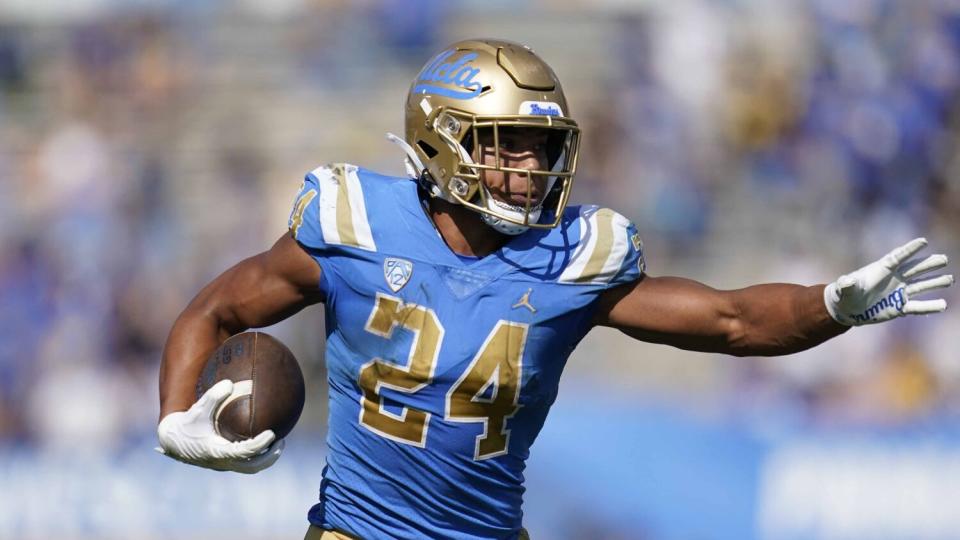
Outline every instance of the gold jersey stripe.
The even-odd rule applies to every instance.
[[[558,282],[582,284],[589,283],[597,284],[608,283],[616,277],[629,251],[629,241],[627,234],[630,223],[625,217],[608,208],[602,208],[592,212],[588,212],[580,217],[580,244],[572,259],[559,278]]]
[[[344,163],[316,168],[312,173],[320,185],[320,191],[318,205],[319,216],[324,242],[354,247],[370,251],[376,250],[370,225],[367,218],[363,192],[356,167]]]
[[[347,175],[345,168],[341,163],[333,167],[332,172],[337,181],[338,190],[336,204],[336,223],[338,234],[341,244],[359,247],[360,245],[354,230],[353,219],[353,213],[351,206]]]
[[[317,190],[311,189],[302,195],[297,201],[292,215],[290,219],[290,229],[294,237],[297,238],[299,230],[303,223],[303,218],[306,208],[317,195]]]
[[[612,210],[606,208],[602,208],[595,213],[595,228],[594,232],[597,236],[595,245],[581,275],[574,280],[577,283],[589,282],[595,280],[603,271],[605,265],[610,255],[614,240],[614,231],[612,225],[614,214]]]

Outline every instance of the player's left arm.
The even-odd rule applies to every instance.
[[[938,254],[924,258],[910,259],[926,245],[926,239],[916,239],[892,251],[882,258],[827,285],[762,284],[736,290],[721,291],[684,278],[643,276],[640,280],[611,289],[602,294],[594,319],[595,324],[616,328],[631,336],[644,341],[668,344],[684,349],[742,356],[791,354],[817,345],[846,331],[850,326],[882,322],[906,315],[933,313],[946,309],[945,299],[917,300],[913,296],[932,290],[950,286],[954,281],[953,276],[919,277],[947,266],[947,256]]]

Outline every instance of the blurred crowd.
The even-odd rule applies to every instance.
[[[108,1],[34,13],[21,1],[0,8],[0,445],[95,451],[153,436],[157,410],[157,374],[162,344],[176,316],[200,287],[219,272],[279,239],[301,175],[321,163],[341,160],[400,175],[402,156],[383,139],[384,131],[402,132],[402,102],[410,81],[432,52],[457,39],[485,35],[527,42],[555,67],[586,135],[574,201],[608,204],[634,220],[642,232],[651,273],[687,275],[719,287],[740,287],[759,281],[823,282],[876,258],[911,237],[926,234],[938,251],[960,255],[960,4],[954,0],[754,1],[600,2],[590,6],[542,1],[449,3],[438,0],[208,2],[142,2],[107,10]],[[786,359],[695,358],[657,347],[589,338],[578,355],[591,358],[590,375],[633,390],[722,406],[733,415],[785,418],[799,425],[913,426],[960,410],[960,295],[948,291],[953,313],[855,331],[823,347]],[[276,331],[301,358],[314,392],[323,393],[322,314],[313,309]],[[323,398],[311,398],[313,416],[298,429],[322,429]],[[574,357],[570,370],[586,372]]]

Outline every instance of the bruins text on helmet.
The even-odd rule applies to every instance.
[[[503,40],[478,39],[457,42],[430,60],[412,83],[405,105],[405,132],[408,173],[423,180],[431,195],[469,208],[480,213],[488,225],[505,234],[519,234],[530,228],[551,228],[558,225],[570,194],[578,156],[580,131],[575,121],[569,117],[569,109],[559,81],[549,66],[526,46]],[[548,130],[547,154],[549,169],[531,170],[506,166],[500,155],[499,135],[504,128]],[[481,180],[485,170],[527,176],[527,202],[523,207],[494,199]],[[484,164],[479,157],[480,133],[492,138],[495,151],[493,164]],[[539,202],[530,196],[534,177],[546,178],[546,194]]]

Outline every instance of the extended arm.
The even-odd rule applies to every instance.
[[[787,284],[764,284],[731,291],[720,291],[687,279],[668,277],[645,277],[637,282],[607,291],[601,298],[594,322],[600,325],[614,327],[640,340],[673,345],[684,349],[724,353],[738,356],[791,354],[814,346],[844,332],[849,326],[887,321],[900,316],[940,312],[947,308],[944,300],[911,300],[912,296],[951,285],[954,281],[951,274],[920,279],[919,275],[946,267],[948,257],[938,254],[922,259],[909,260],[926,245],[926,239],[915,239],[889,253],[877,261],[841,277],[833,283],[809,287]]]
[[[823,301],[823,285],[809,287],[787,284],[765,284],[732,291],[721,291],[684,278],[647,276],[638,282],[610,290],[600,300],[595,323],[616,328],[631,336],[644,341],[667,344],[689,350],[724,353],[738,356],[790,354],[812,347],[849,329],[830,318]]]
[[[283,440],[274,444],[274,434],[268,430],[246,441],[230,442],[219,435],[212,424],[216,407],[232,393],[232,381],[219,381],[194,403],[195,386],[206,359],[228,336],[250,328],[273,324],[320,300],[320,268],[288,233],[268,251],[244,260],[225,272],[204,288],[191,302],[174,324],[164,349],[160,373],[161,418],[158,428],[161,452],[177,460],[211,469],[253,473],[270,466],[278,458],[283,447]]]

